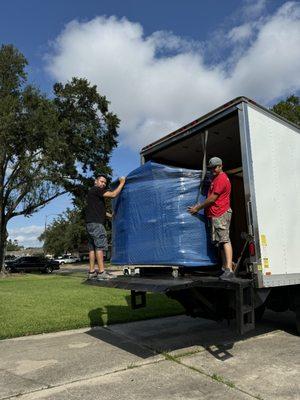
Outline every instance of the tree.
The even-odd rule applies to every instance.
[[[52,224],[48,226],[44,232],[40,235],[39,240],[44,242],[44,251],[57,255],[78,250],[81,244],[87,240],[87,236],[84,219],[82,213],[77,207],[73,209],[68,209],[54,220]]]
[[[271,110],[280,115],[284,117],[288,120],[298,125],[300,125],[300,97],[298,97],[294,95],[290,95],[286,100],[283,100],[276,104],[271,108]]]
[[[24,246],[20,246],[17,240],[8,239],[7,244],[7,251],[16,251],[24,249]]]
[[[0,270],[2,269],[7,238],[7,222],[18,215],[30,216],[55,198],[67,192],[72,194],[76,203],[80,204],[88,186],[92,183],[92,174],[98,170],[110,174],[109,161],[112,150],[117,144],[117,128],[119,124],[119,118],[108,110],[109,103],[105,96],[99,94],[96,86],[91,86],[86,79],[74,78],[66,84],[56,83],[53,88],[54,92],[53,98],[48,98],[36,88],[28,84],[25,69],[28,60],[12,45],[3,45],[0,49],[0,207]]]

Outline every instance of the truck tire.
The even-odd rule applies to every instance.
[[[45,273],[50,274],[53,272],[53,267],[51,266],[46,266],[45,271],[44,269]]]

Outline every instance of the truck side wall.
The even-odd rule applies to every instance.
[[[254,195],[256,202],[256,217],[258,225],[259,242],[261,258],[261,265],[263,276],[263,286],[267,287],[300,284],[300,263],[299,259],[300,239],[300,181],[299,177],[300,165],[300,133],[295,129],[248,104],[247,108],[248,114],[248,125],[252,158]]]

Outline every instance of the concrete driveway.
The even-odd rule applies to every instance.
[[[172,400],[185,399],[300,399],[300,339],[295,332],[293,314],[279,314],[267,313],[265,319],[258,327],[255,333],[244,337],[238,337],[228,330],[226,325],[182,316],[109,326],[105,328],[85,329],[6,340],[0,341],[0,399],[53,399],[57,400],[70,399],[151,399]]]

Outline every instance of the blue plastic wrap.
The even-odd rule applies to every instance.
[[[125,187],[117,199],[113,201],[114,216],[112,237],[113,243],[111,263],[119,265],[135,265],[139,264],[158,265],[176,265],[190,267],[216,265],[216,256],[214,247],[210,243],[207,220],[203,213],[193,216],[187,211],[187,207],[195,203],[199,191],[200,179],[200,171],[171,167],[151,162],[148,162],[130,173],[127,178]],[[203,199],[201,194],[199,201]]]

